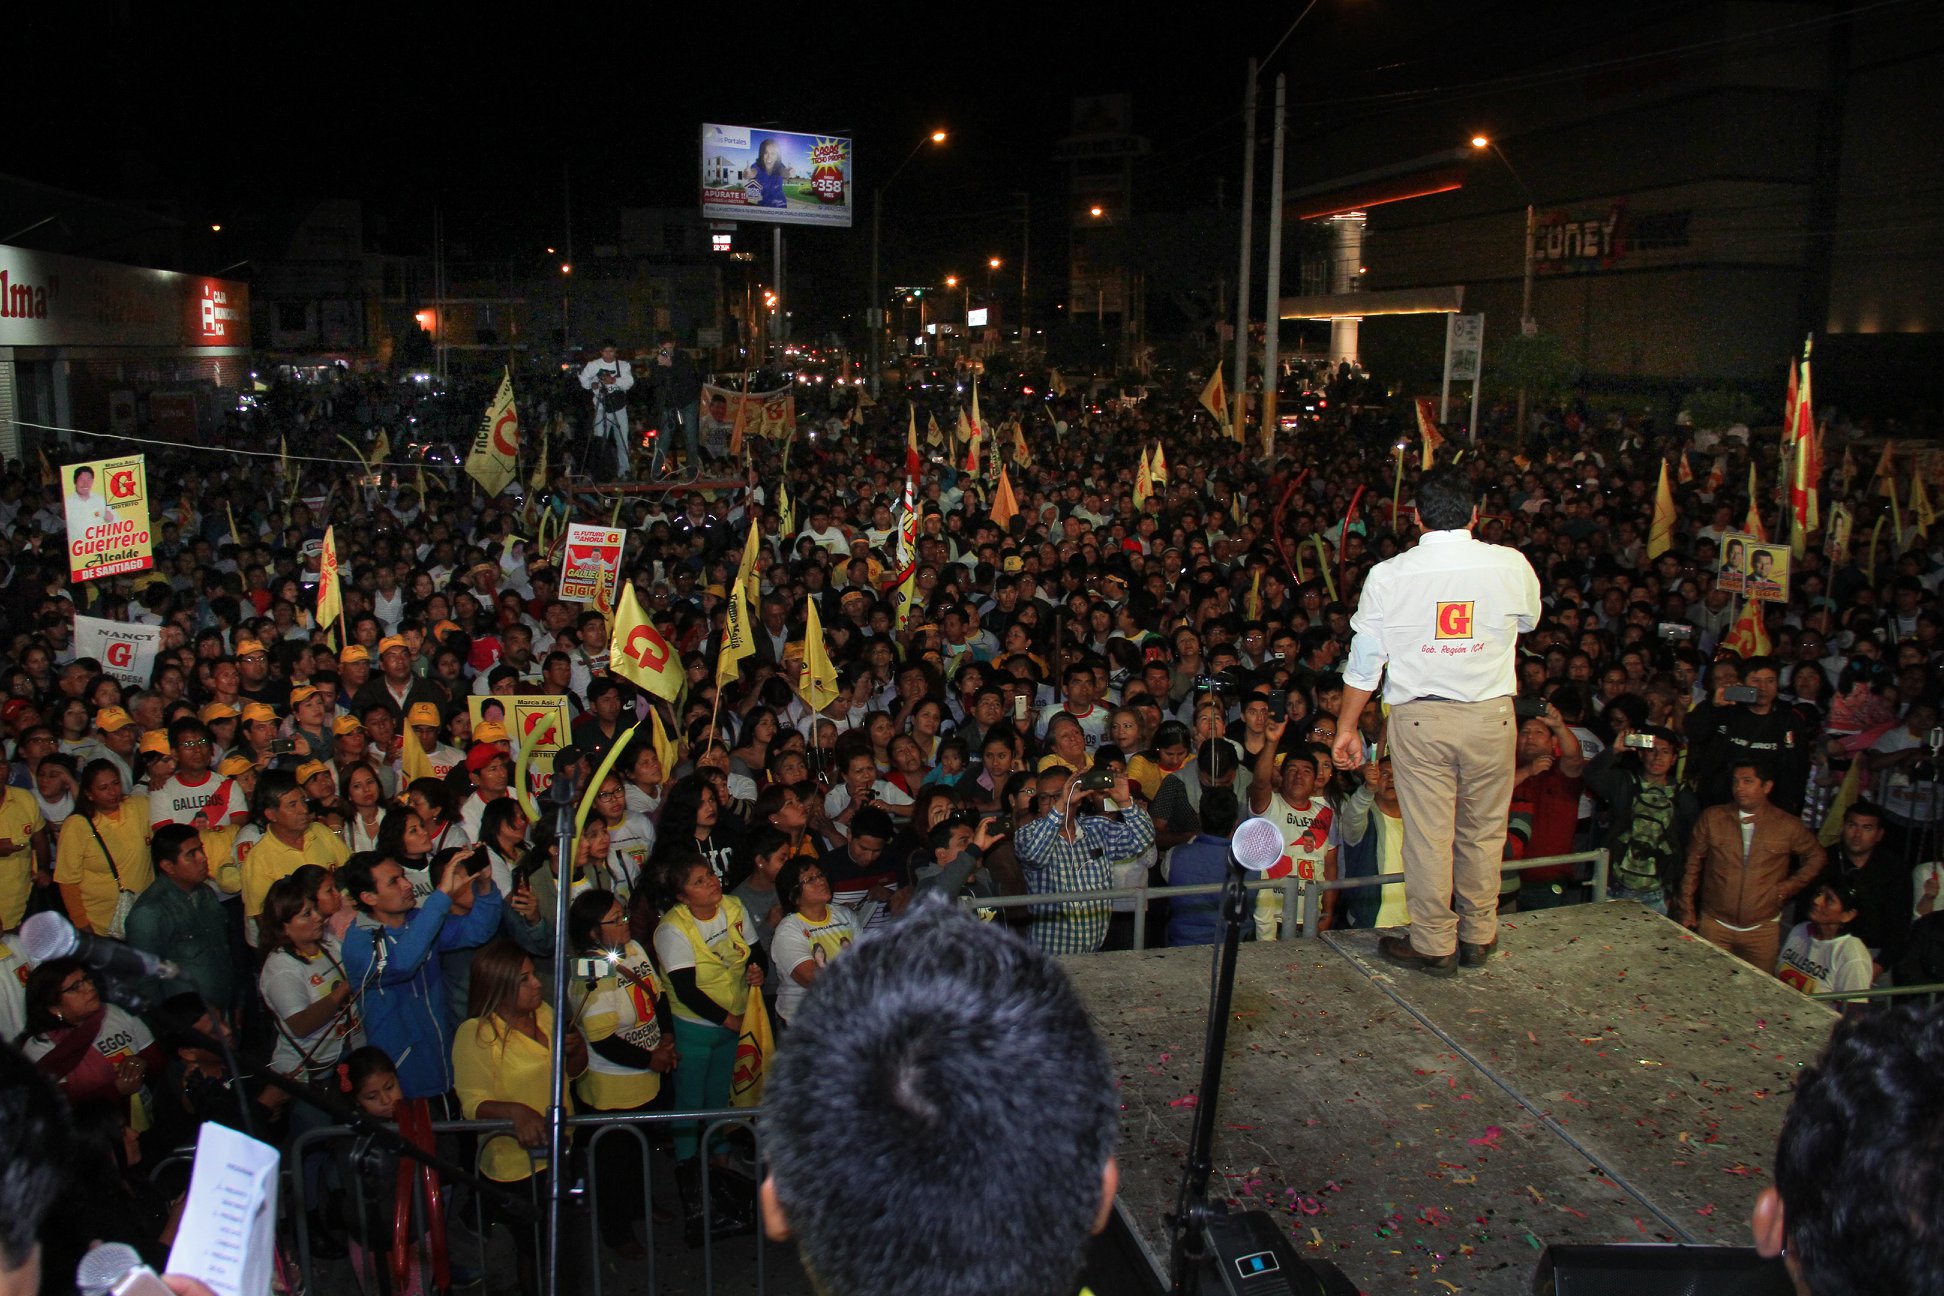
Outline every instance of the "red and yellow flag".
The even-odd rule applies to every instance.
[[[1723,647],[1735,652],[1744,659],[1770,655],[1772,649],[1763,614],[1764,602],[1749,599],[1743,605],[1741,613],[1722,642]]]
[[[340,567],[334,539],[334,527],[327,527],[323,540],[317,596],[317,623],[320,628],[327,628],[339,620],[342,614]]]
[[[1436,450],[1445,444],[1446,440],[1437,425],[1435,403],[1430,397],[1420,397],[1415,402],[1416,412],[1421,441],[1421,471],[1428,471],[1433,467]]]
[[[653,625],[638,602],[632,582],[623,582],[610,642],[610,670],[658,697],[673,701],[685,681],[680,657],[668,640]]]
[[[1226,429],[1230,423],[1228,404],[1221,367],[1218,363],[1214,368],[1200,395],[1200,403],[1214,418],[1218,427]]]

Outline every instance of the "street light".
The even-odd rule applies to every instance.
[[[866,315],[866,322],[871,334],[870,356],[871,360],[870,386],[873,397],[880,395],[882,362],[881,351],[883,315],[880,291],[880,259],[882,200],[884,193],[902,172],[927,146],[941,146],[949,138],[945,129],[935,129],[919,141],[905,158],[873,192],[872,250],[870,286],[871,304]]]
[[[1497,156],[1526,198],[1521,317],[1521,335],[1527,337],[1535,336],[1537,331],[1532,307],[1535,259],[1536,225],[1535,205],[1531,191],[1502,149],[1488,136],[1479,133],[1469,140],[1474,150],[1481,152],[1488,150]],[[1523,382],[1518,391],[1516,414],[1516,436],[1521,443],[1525,437],[1527,394]]]
[[[1097,220],[1105,215],[1103,207],[1096,205],[1089,208],[1089,215]]]

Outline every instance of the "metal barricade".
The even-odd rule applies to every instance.
[[[1103,903],[1133,898],[1142,920],[1134,924],[1132,949],[1142,952],[1146,947],[1146,916],[1151,900],[1181,896],[1220,896],[1226,884],[1220,883],[1153,887],[1145,884],[1145,873],[1141,884],[1135,887],[997,897],[960,897],[960,905],[970,910],[997,910],[1068,904]],[[1316,936],[1315,920],[1322,894],[1402,883],[1406,879],[1402,872],[1331,880],[1305,880],[1292,875],[1277,879],[1256,878],[1244,882],[1247,891],[1279,891],[1283,898],[1284,919],[1277,939],[1287,941]],[[1608,899],[1610,862],[1607,850],[1598,849],[1503,863],[1501,873],[1518,873],[1534,869],[1592,863],[1590,903],[1603,903]]]
[[[702,1207],[702,1293],[714,1293],[717,1266],[712,1164],[706,1150],[728,1131],[740,1128],[749,1134],[755,1155],[755,1180],[760,1181],[762,1160],[761,1109],[727,1108],[696,1112],[671,1111],[598,1113],[571,1116],[568,1129],[581,1132],[568,1168],[582,1205],[568,1215],[584,1238],[589,1281],[581,1289],[602,1296],[604,1266],[601,1261],[599,1154],[615,1138],[633,1138],[640,1154],[642,1226],[648,1243],[646,1260],[640,1262],[647,1290],[656,1290],[657,1257],[653,1221],[656,1204],[651,1130],[698,1124],[699,1191]],[[310,1235],[310,1209],[318,1204],[307,1200],[301,1167],[307,1154],[345,1150],[354,1158],[365,1151],[352,1145],[367,1137],[350,1126],[336,1125],[305,1131],[288,1148],[284,1164],[299,1169],[286,1176],[300,1268],[312,1293],[317,1291]],[[498,1183],[498,1187],[524,1199],[534,1213],[530,1224],[487,1215],[485,1198],[477,1188],[468,1186],[470,1232],[474,1234],[474,1266],[481,1275],[488,1273],[486,1246],[494,1222],[531,1230],[527,1244],[544,1262],[546,1203],[539,1191],[540,1179],[531,1174],[523,1180]],[[441,1121],[430,1124],[432,1134],[472,1136],[479,1141],[472,1162],[477,1174],[481,1155],[492,1136],[513,1134],[511,1121]],[[760,1219],[748,1237],[753,1255],[753,1274],[733,1274],[725,1290],[762,1293],[768,1288]],[[354,1173],[340,1186],[354,1220],[370,1220],[363,1175]],[[364,1293],[384,1291],[375,1269],[385,1261],[377,1248],[364,1248],[365,1272],[359,1275]],[[440,1184],[449,1202],[455,1185]],[[527,1149],[530,1168],[534,1165],[535,1150]],[[455,1249],[448,1231],[448,1258]],[[346,1162],[332,1155],[334,1168]]]

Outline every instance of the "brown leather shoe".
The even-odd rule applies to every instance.
[[[1388,961],[1405,967],[1409,967],[1433,976],[1446,977],[1456,976],[1457,956],[1453,954],[1438,956],[1428,955],[1416,950],[1407,937],[1380,937],[1378,948],[1380,955]]]
[[[1475,968],[1484,966],[1495,956],[1499,942],[1496,937],[1490,942],[1483,945],[1460,941],[1458,957],[1459,964],[1466,968]]]

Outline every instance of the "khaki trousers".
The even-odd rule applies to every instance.
[[[1486,945],[1495,939],[1501,868],[1514,775],[1517,728],[1510,696],[1476,702],[1414,701],[1393,706],[1386,733],[1404,827],[1402,850],[1411,944],[1419,953],[1440,957],[1454,953],[1458,942]]]
[[[1765,922],[1750,931],[1732,930],[1704,912],[1700,921],[1698,934],[1716,947],[1749,963],[1766,974],[1774,974],[1781,944],[1782,928],[1780,921]]]

